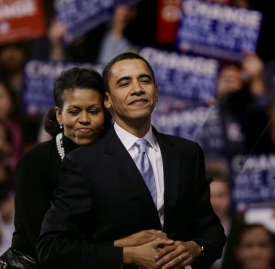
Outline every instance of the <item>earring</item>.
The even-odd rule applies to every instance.
[[[61,131],[63,127],[62,123],[61,122],[60,127]]]

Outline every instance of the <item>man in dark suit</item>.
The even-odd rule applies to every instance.
[[[113,59],[106,67],[103,72],[107,95],[105,102],[106,107],[112,109],[115,122],[114,127],[102,138],[91,145],[80,148],[68,154],[63,162],[59,186],[54,195],[51,207],[45,217],[37,247],[39,258],[43,267],[52,269],[57,268],[94,268],[98,269],[143,268],[191,268],[207,268],[221,255],[225,240],[224,231],[212,208],[209,197],[209,185],[205,178],[204,158],[200,145],[185,139],[159,133],[151,126],[151,114],[158,99],[158,94],[153,71],[148,62],[138,55],[131,53],[124,53]],[[139,150],[136,143],[139,138],[145,138],[148,144],[146,151],[153,171],[154,181],[154,189],[150,192],[137,166]]]

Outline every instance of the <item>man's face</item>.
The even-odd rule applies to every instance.
[[[108,108],[112,108],[116,122],[122,127],[127,129],[127,126],[149,125],[151,121],[151,114],[158,99],[157,87],[154,82],[151,72],[145,62],[139,59],[127,59],[115,63],[111,70],[109,85],[110,93],[107,94],[107,99],[104,104]]]

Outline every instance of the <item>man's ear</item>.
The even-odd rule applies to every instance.
[[[110,109],[112,107],[110,94],[107,92],[106,91],[104,102],[104,106],[108,109]]]
[[[62,117],[60,109],[57,107],[55,107],[56,114],[56,118],[59,124],[61,125],[62,123]]]
[[[157,84],[155,84],[156,92],[156,102],[158,102],[158,88]]]

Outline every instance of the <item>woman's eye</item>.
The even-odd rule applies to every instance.
[[[88,113],[95,115],[93,114],[96,114],[100,111],[96,110],[92,110]]]
[[[70,111],[67,113],[74,115],[78,114],[78,111]]]

